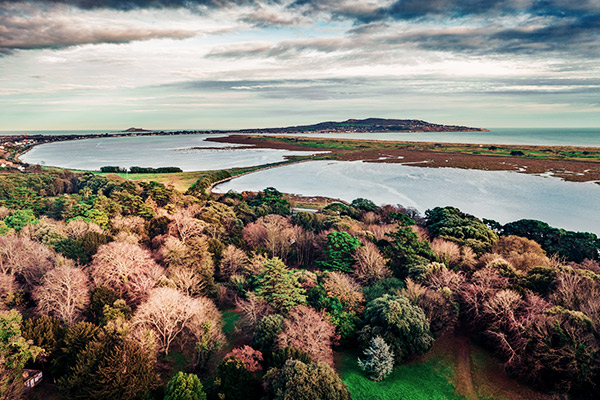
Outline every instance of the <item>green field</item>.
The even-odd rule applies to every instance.
[[[552,397],[536,391],[508,377],[494,358],[486,351],[480,347],[471,343],[468,339],[449,336],[438,339],[431,351],[424,356],[403,365],[397,366],[387,378],[381,382],[372,382],[357,365],[358,352],[337,353],[336,367],[343,381],[348,387],[354,400],[398,400],[453,399],[512,400],[516,399],[527,400],[546,400]]]
[[[433,355],[419,361],[396,367],[391,375],[381,382],[374,382],[367,378],[357,365],[357,354],[343,354],[339,359],[340,373],[343,381],[348,387],[354,400],[392,400],[409,399],[413,400],[428,399],[463,399],[466,398],[457,394],[453,384],[454,378],[454,373],[451,362],[440,355]]]

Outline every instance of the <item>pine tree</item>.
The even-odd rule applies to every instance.
[[[206,400],[206,394],[203,390],[203,386],[196,374],[187,374],[180,371],[171,379],[167,385],[166,392],[164,400]]]
[[[299,304],[303,304],[306,300],[305,291],[301,286],[298,280],[282,261],[278,258],[274,258],[266,261],[263,265],[264,273],[259,279],[257,291],[258,296],[261,297],[278,311],[282,311],[286,312]]]
[[[370,345],[364,352],[365,360],[358,359],[358,364],[361,369],[369,373],[372,380],[377,381],[381,381],[392,372],[394,364],[394,355],[389,346],[381,336],[377,336],[371,339]]]

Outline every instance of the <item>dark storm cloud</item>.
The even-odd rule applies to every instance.
[[[316,13],[330,13],[333,17],[354,19],[357,23],[367,23],[384,20],[403,20],[424,19],[432,17],[455,18],[479,15],[506,15],[529,14],[541,16],[572,16],[581,15],[600,10],[600,5],[597,0],[445,0],[398,0],[384,6],[367,7],[365,3],[356,1],[350,2],[339,0],[296,0],[288,6],[293,9],[297,9],[307,14]]]

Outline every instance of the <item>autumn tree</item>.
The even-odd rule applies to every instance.
[[[263,299],[259,298],[253,293],[249,293],[246,299],[238,298],[235,303],[236,304],[236,308],[240,310],[240,317],[238,325],[243,331],[252,333],[254,332],[261,320],[266,316],[274,312],[273,308]]]
[[[335,297],[339,300],[343,307],[344,311],[361,313],[364,306],[364,298],[361,287],[348,275],[338,272],[328,272],[324,280],[323,285],[328,297]]]
[[[214,263],[213,258],[209,250],[209,240],[204,236],[195,236],[190,238],[185,242],[179,240],[173,237],[168,237],[160,251],[162,257],[167,266],[167,271],[170,278],[180,290],[192,296],[199,295],[215,295],[216,291],[214,279]]]
[[[147,251],[136,245],[128,243],[113,242],[100,247],[93,259],[90,270],[92,278],[96,286],[105,286],[113,290],[130,304],[135,305],[140,303],[147,295],[163,272],[162,268],[156,264]]]
[[[513,235],[500,237],[497,243],[492,247],[491,251],[498,254],[513,265],[516,269],[525,273],[533,267],[543,267],[549,265],[549,260],[546,256],[545,252],[539,244],[532,240]]]
[[[305,292],[298,281],[297,277],[293,274],[281,260],[277,258],[273,258],[263,263],[263,274],[259,277],[256,292],[259,297],[262,298],[277,311],[287,311],[296,306],[305,302]]]
[[[178,236],[183,242],[187,242],[192,237],[200,235],[204,230],[204,226],[201,221],[193,217],[200,211],[200,210],[193,206],[179,211],[173,215],[171,224],[169,225],[169,229],[173,234]]]
[[[423,311],[417,306],[411,303],[406,297],[397,295],[385,295],[368,303],[364,312],[364,317],[366,325],[360,332],[359,336],[364,345],[368,344],[373,337],[380,336],[389,344],[398,362],[404,361],[414,355],[423,354],[429,350],[434,342],[430,330],[429,323]]]
[[[263,356],[261,352],[247,345],[243,345],[245,346],[235,348],[231,351],[225,355],[224,359],[234,357],[242,361],[246,369],[251,372],[262,370],[262,366]]]
[[[296,348],[304,351],[311,356],[311,359],[316,362],[323,362],[333,365],[333,355],[331,347],[336,340],[335,328],[323,313],[318,312],[307,306],[298,306],[290,311],[288,317],[285,321],[283,331],[277,336],[276,341],[277,348],[282,349],[286,347]]]
[[[167,384],[164,400],[206,400],[206,394],[203,389],[203,386],[196,374],[190,374],[179,371]]]
[[[243,237],[246,242],[256,249],[263,248],[269,252],[271,256],[286,260],[290,251],[292,242],[294,238],[294,230],[288,218],[278,215],[271,214],[260,218],[256,221],[247,225],[242,232]]]
[[[42,285],[36,288],[33,295],[38,304],[37,309],[40,314],[47,314],[55,316],[63,321],[69,326],[81,319],[84,312],[89,301],[89,280],[87,276],[81,269],[70,266],[64,266],[52,270],[44,276]]]
[[[375,381],[381,381],[392,372],[394,364],[394,355],[389,346],[382,337],[377,336],[372,338],[368,348],[364,349],[364,358],[362,361],[359,357],[358,364],[360,368],[370,374],[370,378]]]
[[[454,267],[460,263],[461,257],[460,247],[455,243],[440,238],[436,238],[432,241],[431,246],[432,250],[441,262],[443,262],[450,267]]]

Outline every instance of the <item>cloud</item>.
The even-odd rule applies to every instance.
[[[30,0],[25,2],[32,4],[46,5],[50,6],[60,4],[85,9],[111,9],[123,11],[127,11],[137,9],[151,9],[174,8],[196,8],[200,7],[209,8],[220,8],[252,3],[252,0],[243,0],[239,1],[235,0]],[[13,1],[0,0],[0,5],[14,3]]]
[[[40,49],[51,48],[55,49],[86,44],[111,43],[127,43],[132,41],[167,38],[182,39],[194,36],[198,32],[181,29],[174,29],[158,28],[150,26],[132,26],[122,23],[100,23],[94,24],[82,19],[74,17],[56,16],[48,17],[41,14],[33,17],[4,16],[0,15],[0,53],[9,54],[17,50]]]

